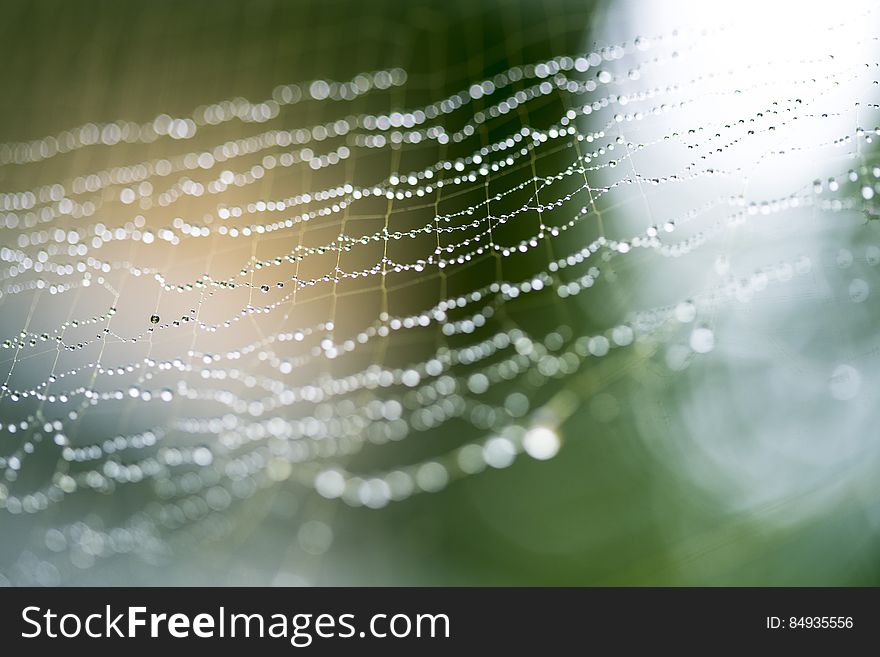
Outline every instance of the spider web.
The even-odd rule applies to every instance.
[[[519,458],[552,459],[566,441],[587,440],[566,422],[583,406],[614,414],[622,402],[607,389],[639,368],[679,377],[694,359],[712,358],[735,338],[719,315],[781,287],[792,289],[815,274],[815,263],[779,232],[789,214],[820,227],[872,218],[880,170],[873,163],[876,64],[833,53],[795,54],[790,61],[762,58],[762,76],[741,76],[756,64],[703,69],[680,64],[711,57],[725,25],[604,39],[585,49],[525,62],[516,39],[468,58],[459,90],[437,95],[438,82],[397,67],[268,87],[260,99],[236,97],[138,121],[91,122],[0,147],[5,190],[0,196],[4,237],[0,283],[3,335],[0,460],[2,523],[20,536],[8,546],[2,576],[15,583],[56,583],[130,554],[154,564],[236,535],[267,496],[279,496],[301,551],[318,556],[330,547],[338,505],[370,512],[511,465]],[[813,169],[767,181],[755,172],[773,158],[815,159]],[[859,371],[843,364],[832,378],[831,395],[842,400],[858,391]],[[825,29],[845,32],[848,43],[864,38],[862,16]],[[742,239],[750,255],[736,273],[725,255]],[[856,277],[845,290],[853,302],[868,296],[869,283]],[[857,89],[857,110],[834,100],[840,86]],[[295,563],[288,569],[307,582],[309,566]],[[716,101],[723,107],[715,117],[699,107]],[[864,259],[877,265],[876,246]]]

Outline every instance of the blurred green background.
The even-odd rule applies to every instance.
[[[634,349],[617,350],[568,379],[541,380],[527,390],[534,406],[563,404],[562,451],[547,463],[520,457],[512,466],[456,481],[438,494],[422,494],[375,511],[320,497],[292,481],[262,490],[199,532],[169,538],[168,552],[151,562],[120,554],[83,569],[64,563],[42,580],[36,576],[46,528],[83,516],[91,526],[109,526],[116,510],[139,499],[117,495],[32,517],[0,515],[0,577],[13,583],[111,584],[365,585],[880,585],[880,509],[878,505],[877,312],[873,298],[857,307],[845,299],[851,275],[836,263],[842,248],[854,256],[862,280],[877,284],[877,269],[865,260],[865,247],[877,243],[877,225],[858,212],[830,217],[817,212],[795,230],[809,236],[814,273],[743,310],[726,303],[727,331],[716,335],[743,350],[719,348],[677,373],[668,368],[667,345],[688,342],[675,325]],[[148,121],[161,112],[184,116],[198,105],[236,96],[263,100],[277,84],[323,78],[346,80],[361,72],[400,66],[407,71],[407,85],[353,102],[358,111],[377,112],[426,104],[514,66],[587,51],[599,41],[608,6],[582,0],[312,1],[184,2],[19,2],[0,3],[0,142],[27,140],[91,121]],[[504,320],[543,334],[562,324],[580,332],[601,331],[646,306],[675,304],[704,289],[704,279],[672,272],[667,296],[645,305],[637,289],[662,266],[651,254],[608,265],[614,276],[597,284],[588,303],[522,302]],[[30,181],[68,175],[189,146],[158,144],[82,151],[48,164],[0,168],[2,189],[28,188]],[[449,451],[475,431],[454,421],[445,427],[357,454],[347,466],[364,473]],[[840,462],[791,466],[790,452],[751,438],[771,406],[773,421],[792,430],[779,438],[834,442],[835,431],[859,437],[859,447]],[[821,395],[836,362],[863,362],[861,395],[849,406]],[[540,126],[567,109],[570,98],[552,94],[518,113],[512,122]],[[260,191],[269,197],[324,185],[321,173],[302,172],[267,180]],[[368,185],[396,166],[379,154],[352,161],[345,174]],[[312,125],[350,111],[307,103],[282,117],[292,125]],[[417,358],[436,343],[424,337],[382,356],[389,363]],[[470,146],[455,145],[405,156],[413,163],[466,155]],[[593,224],[565,235],[556,258],[599,234]],[[332,531],[332,542],[315,546],[302,527],[316,520]],[[21,317],[6,301],[0,323],[5,338],[21,329]],[[736,467],[713,462],[726,457],[697,449],[707,440],[723,443]],[[565,167],[565,153],[540,159],[539,174]],[[791,390],[784,382],[816,374],[819,387]],[[504,264],[507,280],[517,280],[531,265],[526,261]],[[239,123],[219,129],[216,141],[247,133],[251,128]],[[480,130],[483,145],[510,131],[508,124]],[[449,284],[464,289],[484,283],[477,271]],[[119,430],[112,415],[93,430]],[[765,263],[783,258],[767,243]],[[703,264],[708,272],[720,251],[711,250]],[[14,411],[3,406],[4,420],[14,421]]]

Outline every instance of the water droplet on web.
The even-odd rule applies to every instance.
[[[865,280],[857,278],[850,282],[848,290],[848,294],[851,301],[855,303],[862,303],[868,298],[870,291],[870,286]]]
[[[682,323],[690,323],[696,318],[696,309],[693,303],[686,301],[677,305],[675,309],[675,316],[678,321]]]
[[[698,327],[692,333],[690,339],[690,345],[694,352],[699,353],[707,353],[713,350],[715,345],[715,339],[713,331],[707,327]]]
[[[556,455],[560,448],[560,439],[556,432],[549,428],[545,427],[535,427],[527,432],[523,439],[523,447],[530,456],[538,460],[546,460],[551,458]]]

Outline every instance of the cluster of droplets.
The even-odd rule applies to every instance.
[[[871,219],[880,193],[880,170],[862,157],[859,165],[835,177],[809,182],[776,198],[754,200],[742,195],[720,195],[679,215],[653,218],[631,236],[611,238],[600,228],[612,213],[618,189],[679,185],[715,177],[746,178],[747,166],[729,169],[712,162],[759,135],[823,117],[809,101],[842,80],[859,82],[877,71],[875,63],[819,82],[808,75],[813,59],[798,61],[805,97],[782,97],[736,123],[708,124],[643,141],[627,140],[621,127],[672,115],[702,101],[702,79],[618,94],[621,82],[638,83],[647,72],[710,47],[711,33],[662,35],[509,69],[428,105],[384,114],[351,114],[308,127],[278,128],[185,153],[107,169],[0,195],[0,227],[8,235],[0,254],[0,304],[29,294],[38,303],[86,293],[108,295],[107,310],[76,318],[76,308],[51,331],[23,328],[3,339],[8,368],[0,393],[0,508],[10,515],[36,514],[83,492],[108,494],[123,486],[147,486],[150,501],[123,522],[77,521],[44,531],[44,548],[83,569],[115,554],[163,555],[169,535],[192,541],[218,537],[231,529],[227,511],[262,490],[285,482],[352,505],[377,509],[420,492],[438,492],[457,479],[511,465],[520,454],[544,461],[562,448],[562,426],[577,404],[567,392],[536,403],[548,381],[575,382],[617,352],[659,356],[673,372],[715,348],[712,310],[811,272],[809,258],[775,264],[737,280],[715,265],[724,282],[674,304],[645,309],[585,333],[573,321],[536,334],[513,320],[519,308],[551,306],[564,309],[604,280],[611,286],[624,263],[647,254],[679,259],[752,220],[806,206],[828,213],[862,211]],[[211,127],[237,119],[245,124],[285,121],[285,108],[303,102],[338,103],[406,84],[406,72],[394,69],[355,76],[350,82],[317,81],[279,86],[265,102],[237,98],[197,108],[187,117],[158,116],[150,123],[90,124],[26,143],[0,145],[0,165],[31,165],[81,148],[210,138]],[[345,179],[329,187],[234,203],[223,198],[285,170],[323,170],[359,157],[360,150],[405,151],[476,142],[493,123],[543,101],[558,99],[566,109],[542,126],[525,125],[458,158],[443,158],[406,174],[396,170],[364,186]],[[211,250],[226,242],[260,244],[276,233],[300,239],[271,257],[251,255],[233,277],[205,274],[179,282],[147,256],[152,244],[178,250],[197,237]],[[463,424],[472,427],[465,444],[416,462],[371,472],[350,471],[347,460],[368,448]],[[338,304],[341,283],[376,279],[386,301],[343,335],[333,317],[311,324],[300,320],[301,295],[316,290]],[[479,262],[499,262],[544,252],[551,254],[513,281],[499,275],[456,295],[445,292],[448,277]],[[161,298],[134,333],[115,328],[123,277],[153,281]],[[87,440],[76,430],[96,408],[125,417],[131,408],[158,406],[151,427],[129,426],[116,436]],[[413,313],[393,314],[386,303],[397,280],[444,280],[443,292]],[[643,175],[631,166],[632,154],[676,143],[693,155],[683,169],[660,176]],[[209,350],[198,339],[271,317],[282,327],[239,345]],[[418,335],[427,348],[407,365],[357,364],[358,353],[377,354],[413,340]],[[186,198],[217,198],[210,212],[157,227],[153,214]],[[359,234],[345,221],[358,202],[387,201],[382,228]],[[161,335],[185,335],[189,344],[172,357],[112,357],[150,345]],[[60,578],[55,561],[28,554],[13,567],[44,584]],[[17,384],[15,370],[46,351],[58,354],[48,374],[36,383]],[[857,155],[880,131],[857,126],[829,143]],[[46,453],[58,462],[40,485],[20,486],[29,462]],[[310,520],[299,542],[317,551],[329,544],[326,527]],[[343,255],[381,251],[371,264],[345,269]],[[163,310],[164,292],[195,302],[185,312]],[[566,238],[584,225],[600,226],[599,236],[583,243]],[[302,235],[328,227],[339,232],[321,244],[305,244]],[[139,245],[122,260],[94,256],[115,245]],[[404,261],[389,254],[393,243],[408,244],[413,257]],[[332,263],[321,273],[299,273],[329,255]],[[259,162],[233,171],[225,162],[258,158]],[[227,309],[224,320],[203,318],[210,308]],[[25,403],[37,408],[22,419],[10,420]],[[504,228],[516,227],[518,237],[504,241]],[[545,162],[556,168],[552,174],[536,173]],[[793,147],[806,150],[829,145],[824,142]],[[600,129],[585,129],[586,117]]]

